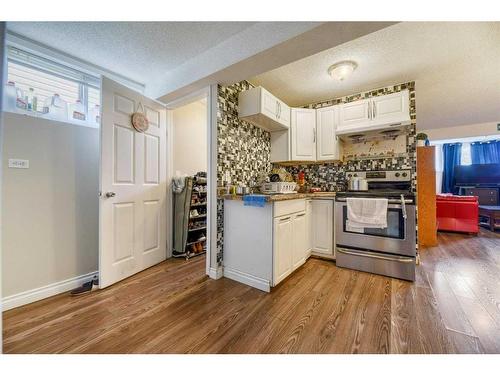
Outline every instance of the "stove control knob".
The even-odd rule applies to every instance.
[[[405,172],[403,172],[402,176],[405,177],[407,177],[408,174]]]
[[[352,178],[352,174],[348,174],[349,179],[351,176]]]
[[[358,176],[356,172],[354,175],[354,177],[357,177]]]
[[[398,173],[397,171],[395,174],[396,177],[399,177],[400,175],[399,171]]]

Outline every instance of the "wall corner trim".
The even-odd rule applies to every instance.
[[[270,292],[270,285],[269,281],[249,274],[236,270],[230,268],[224,267],[224,277],[234,280],[253,287],[266,292]]]
[[[210,267],[208,275],[211,279],[215,279],[215,280],[219,279],[223,277],[223,271],[222,267],[216,267],[218,268]]]
[[[80,286],[83,283],[90,280],[95,276],[98,276],[98,271],[94,271],[89,273],[64,280],[51,284],[2,298],[2,311],[6,311],[11,309],[17,307],[41,300],[58,294],[66,292]]]

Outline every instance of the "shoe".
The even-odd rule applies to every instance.
[[[191,251],[192,253],[196,253],[197,251],[197,249],[196,244],[192,244],[191,247]]]
[[[70,295],[73,296],[77,296],[90,293],[93,289],[94,290],[98,289],[98,281],[97,277],[94,277],[93,279],[89,281],[84,283],[81,287],[78,287],[72,290],[71,289]]]

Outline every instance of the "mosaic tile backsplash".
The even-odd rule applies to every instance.
[[[218,86],[217,133],[218,144],[217,177],[218,184],[228,183],[225,179],[225,174],[229,172],[231,184],[243,184],[248,186],[251,179],[256,179],[259,173],[271,171],[270,154],[270,133],[238,118],[238,94],[253,87],[249,82],[243,81],[229,86]],[[217,206],[217,260],[219,266],[222,262],[224,201],[219,198]]]
[[[218,86],[218,95],[217,126],[218,132],[218,154],[217,177],[219,184],[225,183],[224,178],[228,170],[232,184],[241,183],[247,185],[251,179],[256,178],[262,171],[269,172],[272,167],[270,160],[270,133],[244,121],[238,120],[238,93],[253,87],[249,82],[243,81],[229,86]],[[308,182],[328,191],[340,191],[345,189],[346,180],[345,176],[347,171],[358,170],[411,169],[412,173],[413,189],[416,190],[416,141],[415,136],[416,126],[415,83],[410,82],[313,104],[305,107],[314,109],[397,92],[409,88],[410,98],[410,111],[411,123],[402,136],[405,140],[398,139],[398,153],[393,157],[387,158],[374,158],[362,160],[350,160],[343,162],[303,165],[296,165],[284,167],[295,176],[300,171],[305,171]],[[223,253],[224,201],[218,198],[217,207],[217,258],[218,266],[222,265]],[[360,149],[365,153],[381,153],[387,150],[387,143],[376,141],[370,141],[356,145],[356,149]],[[406,153],[403,147],[406,143]]]
[[[413,191],[416,191],[416,114],[415,91],[415,82],[409,82],[374,90],[309,105],[304,107],[315,109],[377,96],[398,92],[405,89],[409,89],[410,103],[410,115],[411,123],[398,138],[404,137],[403,143],[394,157],[388,157],[378,158],[374,156],[365,159],[349,160],[342,162],[318,164],[285,166],[287,170],[295,176],[301,171],[305,172],[306,178],[309,183],[319,187],[326,191],[340,191],[345,190],[346,184],[345,171],[358,170],[411,169]],[[365,156],[371,154],[375,155],[385,153],[388,142],[378,139],[355,144],[353,148]],[[344,144],[344,154],[348,152],[350,144]]]
[[[238,94],[253,87],[248,81],[243,81],[227,87],[219,86],[218,91],[218,107],[217,116],[218,138],[218,149],[217,178],[219,183],[224,182],[225,174],[229,171],[231,184],[242,184],[248,186],[250,180],[257,177],[260,172],[269,172],[271,167],[270,158],[270,150],[271,146],[270,137],[270,133],[256,126],[238,118]]]

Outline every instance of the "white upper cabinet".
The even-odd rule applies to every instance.
[[[340,117],[338,127],[338,131],[342,131],[346,129],[355,128],[362,124],[366,124],[370,119],[370,109],[371,103],[369,99],[359,100],[354,102],[348,103],[343,104],[339,106]]]
[[[274,131],[285,130],[290,127],[290,107],[277,98],[262,87],[257,87],[244,91],[240,92],[238,102],[238,112],[239,118],[249,122],[268,131]]]
[[[316,160],[339,160],[341,155],[341,143],[336,134],[336,130],[339,119],[339,106],[331,106],[322,108],[316,110],[316,125],[317,143],[316,147],[317,153]]]
[[[340,111],[339,122],[337,128],[337,135],[376,130],[396,126],[405,125],[410,123],[409,106],[409,90],[404,90],[396,93],[356,101],[340,105]]]
[[[291,111],[291,160],[302,161],[316,161],[316,112],[314,109],[292,108]]]
[[[405,90],[400,92],[382,96],[372,98],[372,121],[377,124],[395,124],[410,121],[409,108],[409,90]]]

